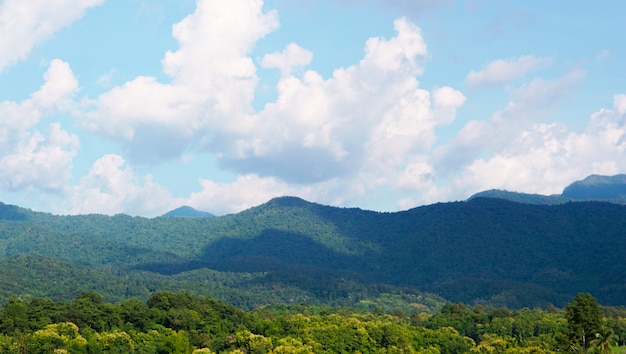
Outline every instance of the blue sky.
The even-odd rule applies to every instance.
[[[538,1],[365,0],[265,0],[160,0],[0,0],[0,201],[54,214],[116,213],[153,217],[184,204],[220,215],[244,210],[277,196],[292,195],[323,204],[386,211],[403,210],[420,205],[464,199],[476,192],[494,188],[541,194],[560,193],[567,184],[591,174],[626,174],[626,29],[623,24],[625,1],[572,1],[567,3]]]

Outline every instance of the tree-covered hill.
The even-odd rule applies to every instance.
[[[481,197],[488,198],[504,199],[520,203],[533,204],[544,204],[548,205],[561,204],[576,201],[604,201],[623,205],[626,204],[626,175],[621,174],[612,176],[591,175],[580,181],[576,181],[565,187],[561,194],[547,195],[522,193],[495,189],[488,190],[476,193],[468,199],[472,199]]]
[[[188,206],[181,206],[162,215],[165,217],[175,217],[194,218],[213,217],[214,215],[210,213],[198,210],[192,207]]]
[[[571,184],[564,189],[562,196],[568,198],[578,200],[588,200],[590,199],[612,201],[617,203],[626,204],[626,175],[621,174],[612,176],[591,175],[581,181],[577,181]]]
[[[483,198],[503,199],[519,203],[530,204],[550,205],[563,204],[573,201],[575,201],[559,195],[549,195],[533,194],[514,192],[504,190],[492,189],[490,190],[482,191],[473,195],[468,199]]]
[[[302,302],[367,307],[437,308],[444,302],[437,294],[450,301],[512,307],[562,305],[579,292],[590,292],[606,305],[626,305],[623,295],[626,288],[626,264],[621,253],[626,247],[626,206],[599,202],[573,202],[555,205],[522,204],[501,199],[475,198],[461,202],[435,204],[395,213],[381,213],[353,208],[337,208],[311,203],[294,197],[281,197],[237,214],[208,218],[183,218],[161,217],[150,219],[120,215],[56,216],[0,204],[0,256],[5,257],[0,270],[35,256],[65,270],[58,275],[75,279],[62,287],[75,285],[77,290],[97,290],[113,301],[132,295],[144,298],[156,290],[188,290],[195,294],[211,296],[247,308],[274,303]],[[0,296],[19,295],[53,296],[59,300],[66,300],[62,295],[75,296],[77,292],[55,289],[32,281],[38,272],[26,269],[22,272],[2,272],[7,290]]]

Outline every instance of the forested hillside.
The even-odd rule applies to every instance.
[[[68,300],[87,290],[97,290],[110,302],[134,296],[145,299],[153,292],[163,290],[186,290],[198,295],[209,295],[244,308],[280,303],[302,303],[375,308],[434,311],[448,301],[511,307],[563,305],[578,292],[591,292],[605,305],[625,305],[626,267],[622,253],[626,246],[626,206],[599,202],[580,202],[555,205],[533,205],[488,198],[474,198],[465,202],[441,203],[395,213],[380,213],[358,209],[329,207],[290,197],[281,197],[237,214],[207,218],[162,217],[151,219],[118,215],[56,216],[0,204],[0,280],[5,285],[0,290],[3,301],[11,295],[48,297],[58,300]]]

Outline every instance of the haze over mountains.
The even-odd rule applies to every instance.
[[[626,269],[622,250],[626,248],[626,206],[617,203],[623,196],[624,175],[611,177],[593,176],[569,186],[561,196],[536,196],[507,192],[487,198],[490,192],[476,195],[466,201],[434,204],[394,213],[382,213],[352,208],[329,207],[290,197],[275,198],[264,204],[236,214],[214,217],[161,217],[149,219],[124,215],[109,216],[97,215],[60,216],[36,212],[0,203],[0,265],[1,299],[14,295],[68,299],[85,290],[96,290],[112,301],[135,296],[142,298],[157,290],[182,290],[216,297],[245,308],[278,302],[432,309],[447,301],[485,304],[510,307],[563,305],[579,292],[590,292],[606,305],[625,305]],[[584,195],[595,201],[566,202]]]

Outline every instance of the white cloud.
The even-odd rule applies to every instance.
[[[365,66],[370,66],[386,73],[399,70],[405,74],[421,75],[423,71],[422,61],[424,60],[427,54],[427,48],[422,36],[421,31],[416,25],[404,18],[394,21],[394,27],[398,35],[388,40],[378,37],[368,39],[365,46],[366,55],[361,64]]]
[[[156,216],[163,212],[166,206],[171,204],[172,197],[166,189],[152,181],[152,177],[148,175],[141,178],[137,176],[132,168],[128,166],[120,155],[107,154],[94,162],[88,174],[81,179],[80,183],[71,189],[71,204],[69,213],[74,214],[98,213],[110,215],[120,213],[125,213],[131,215]]]
[[[619,115],[624,115],[626,112],[626,94],[620,94],[614,96],[614,106],[616,110]]]
[[[81,115],[80,119],[83,126],[93,132],[121,142],[132,160],[142,162],[154,162],[162,158],[172,158],[180,156],[190,145],[203,145],[212,135],[237,124],[241,116],[249,113],[257,81],[255,65],[248,55],[257,40],[278,27],[276,11],[263,12],[261,0],[239,0],[226,2],[211,0],[198,1],[196,11],[173,26],[173,35],[179,44],[179,50],[167,52],[162,62],[164,72],[171,77],[171,83],[160,83],[153,77],[138,77],[101,95],[97,99],[86,101],[86,112]]]
[[[9,101],[0,102],[0,111],[2,118],[0,122],[0,144],[8,142],[11,139],[16,139],[21,134],[32,127],[40,121],[42,117],[60,110],[68,109],[73,95],[78,89],[78,83],[67,63],[57,59],[51,62],[47,71],[44,75],[44,83],[39,90],[31,94],[30,98],[20,103]]]
[[[78,89],[78,84],[68,64],[59,60],[53,60],[44,76],[44,84],[26,100],[19,102],[5,101],[0,103],[0,115],[2,119],[0,123],[0,164],[3,170],[0,181],[7,189],[16,190],[31,188],[43,190],[61,190],[70,176],[70,169],[79,145],[78,137],[63,130],[58,123],[50,124],[47,129],[47,136],[33,128],[45,117],[58,112],[70,110],[72,97]]]
[[[469,73],[465,80],[468,84],[473,86],[496,85],[506,84],[549,65],[553,61],[549,58],[539,58],[529,55],[525,55],[515,58],[499,59],[491,62],[483,69],[477,72],[473,70]]]
[[[550,124],[535,124],[513,136],[509,144],[492,157],[475,159],[461,174],[456,183],[456,193],[467,194],[491,188],[505,189],[530,193],[550,194],[561,193],[564,186],[575,180],[581,179],[591,174],[611,175],[623,172],[626,168],[626,160],[624,156],[626,149],[626,113],[623,106],[626,102],[626,95],[615,95],[613,109],[603,109],[591,116],[586,130],[580,133],[570,132],[562,125],[554,123]]]
[[[0,3],[0,73],[10,66],[21,60],[25,59],[34,47],[57,31],[69,25],[83,16],[87,9],[102,4],[104,0],[5,0]]]
[[[62,130],[59,124],[53,124],[49,126],[48,139],[38,132],[23,134],[18,141],[13,144],[10,152],[0,157],[0,164],[3,170],[0,180],[7,189],[12,190],[31,188],[42,190],[62,190],[69,177],[69,171],[78,146],[78,137]]]
[[[505,109],[494,113],[489,120],[473,120],[468,122],[458,133],[454,139],[434,152],[432,160],[441,179],[453,174],[482,155],[489,154],[499,151],[510,143],[520,132],[545,118],[553,107],[557,106],[562,100],[570,95],[572,90],[581,83],[585,75],[584,71],[574,70],[555,80],[535,79],[529,83],[518,88],[509,88],[509,102]]]
[[[43,110],[68,110],[72,104],[72,97],[78,90],[78,81],[74,75],[68,63],[58,59],[55,59],[50,63],[49,68],[44,75],[45,84],[36,92],[32,94],[31,98],[34,103]]]
[[[257,40],[277,27],[276,15],[273,11],[263,13],[261,1],[241,1],[226,5],[217,1],[200,1],[196,11],[174,26],[174,36],[181,46],[177,52],[168,52],[163,60],[164,71],[173,78],[170,84],[159,83],[152,77],[139,77],[98,97],[82,119],[83,125],[92,131],[120,141],[128,152],[131,161],[155,162],[162,158],[175,158],[190,150],[211,152],[217,156],[219,165],[245,175],[300,186],[310,183],[322,184],[340,177],[356,179],[346,183],[354,193],[364,193],[373,186],[369,179],[388,180],[409,161],[412,154],[426,152],[436,140],[434,129],[451,122],[466,98],[459,92],[446,86],[432,92],[420,88],[416,77],[422,74],[428,51],[419,28],[404,17],[393,22],[397,35],[390,38],[375,37],[366,41],[364,58],[355,65],[338,69],[327,80],[311,69],[298,76],[286,75],[291,68],[308,64],[312,54],[292,42],[282,53],[268,54],[261,63],[265,67],[277,67],[285,73],[277,85],[278,100],[266,104],[261,112],[253,112],[251,104],[256,83],[256,68],[248,55]],[[333,188],[330,184],[320,188],[320,193]]]
[[[218,111],[229,113],[237,110],[237,104],[246,106],[252,102],[254,87],[257,81],[255,64],[248,55],[257,41],[278,27],[277,11],[263,12],[263,0],[237,0],[226,2],[214,0],[198,1],[196,11],[173,26],[173,35],[180,45],[179,51],[167,52],[162,62],[164,71],[173,78],[174,84],[194,88],[214,100]]]
[[[200,179],[202,191],[193,193],[182,203],[191,205],[200,210],[205,210],[217,215],[228,214],[241,211],[266,202],[270,199],[275,197],[289,195],[297,195],[298,191],[284,183],[270,177],[262,178],[253,174],[239,175],[235,181],[227,183],[219,183],[206,179]]]
[[[244,173],[256,173],[262,176],[274,176],[291,183],[316,183],[337,177],[348,178],[368,174],[384,175],[403,164],[411,153],[426,151],[435,141],[434,128],[453,121],[456,109],[463,104],[465,98],[459,91],[446,87],[436,90],[432,98],[429,91],[420,88],[416,77],[424,71],[423,63],[428,53],[419,28],[403,17],[393,22],[398,35],[391,38],[370,38],[365,45],[365,56],[358,64],[335,70],[331,78],[325,79],[315,71],[306,71],[301,78],[292,76],[284,77],[278,82],[278,101],[266,104],[265,109],[241,126],[239,134],[226,138],[220,145],[221,149],[231,144],[231,150],[222,150],[222,164]]]
[[[282,76],[290,75],[293,68],[296,67],[300,67],[308,65],[311,61],[313,57],[313,53],[299,46],[295,43],[290,43],[283,51],[265,55],[262,60],[261,64],[263,68],[276,68],[280,70]]]

